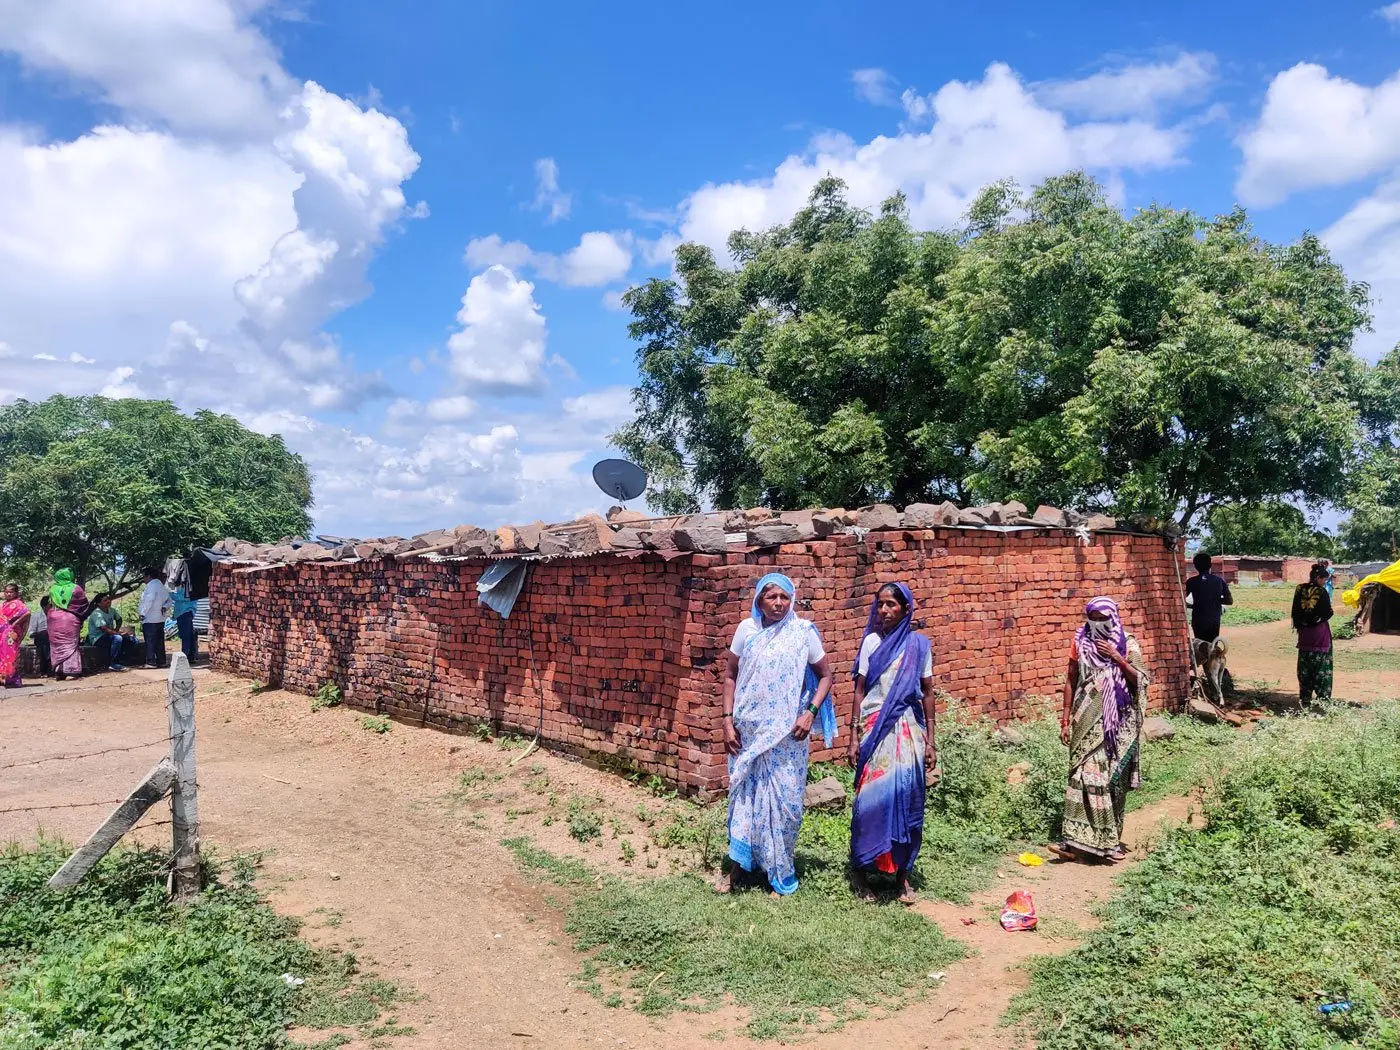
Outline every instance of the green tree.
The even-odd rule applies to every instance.
[[[641,381],[633,394],[638,414],[613,440],[654,473],[662,509],[682,510],[702,504],[855,505],[876,499],[1039,500],[1175,520],[1184,527],[1221,502],[1259,502],[1298,492],[1309,502],[1340,498],[1361,440],[1359,404],[1368,369],[1350,350],[1353,332],[1368,323],[1366,287],[1349,282],[1313,236],[1284,247],[1259,241],[1240,211],[1212,220],[1156,206],[1125,219],[1091,178],[1076,173],[1049,180],[1026,196],[1002,182],[977,197],[961,231],[921,232],[911,229],[902,197],[890,198],[875,217],[847,204],[840,180],[823,179],[791,223],[760,233],[738,230],[728,240],[737,269],[725,269],[704,246],[683,245],[676,254],[676,281],[656,280],[627,293]]]
[[[311,479],[303,459],[287,450],[281,438],[254,434],[231,417],[204,411],[186,417],[169,402],[56,396],[38,404],[21,400],[0,409],[0,560],[14,566],[72,567],[81,581],[104,575],[118,592],[133,585],[145,565],[162,563],[167,556],[232,535],[263,542],[310,529]]]
[[[1349,515],[1339,531],[1347,556],[1357,561],[1400,558],[1400,426],[1400,346],[1396,346],[1367,374],[1362,407],[1362,416],[1367,442],[1363,462],[1351,473],[1345,505]]]
[[[1303,511],[1297,507],[1279,500],[1255,504],[1227,503],[1212,507],[1206,516],[1207,528],[1201,547],[1206,553],[1302,555],[1319,558],[1337,558],[1340,554],[1340,545],[1335,537],[1325,531],[1312,528],[1308,523]]]

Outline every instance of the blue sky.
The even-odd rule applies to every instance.
[[[187,408],[213,407],[287,439],[314,467],[320,530],[361,535],[567,516],[606,504],[586,476],[626,412],[633,356],[616,296],[631,283],[665,272],[680,238],[720,245],[729,228],[784,222],[822,172],[845,176],[862,205],[902,188],[924,227],[952,226],[980,184],[1008,175],[1029,183],[1074,166],[1094,171],[1126,209],[1156,201],[1215,214],[1244,202],[1263,236],[1284,241],[1313,229],[1376,295],[1377,330],[1359,344],[1369,358],[1400,341],[1400,4],[1265,4],[1081,5],[792,4],[606,5],[606,15],[564,4],[371,3],[366,0],[0,0],[0,401],[62,392],[169,397]]]

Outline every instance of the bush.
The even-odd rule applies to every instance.
[[[343,699],[343,693],[340,687],[333,682],[327,681],[321,685],[314,697],[311,706],[313,712],[340,705]]]
[[[43,840],[33,850],[11,845],[0,850],[0,1045],[9,1050],[87,1050],[91,1048],[199,1047],[280,1048],[291,1046],[285,1030],[295,1024],[325,1027],[374,1022],[383,1006],[403,996],[390,985],[357,977],[355,957],[313,948],[298,938],[298,920],[277,915],[251,885],[250,867],[224,882],[216,865],[208,868],[214,882],[187,907],[168,904],[163,889],[165,856],[154,850],[118,848],[76,888],[62,893],[49,892],[44,883],[68,855],[66,845]]]
[[[1324,718],[1272,723],[1234,744],[1206,794],[1203,831],[1178,828],[1123,878],[1124,892],[1102,910],[1103,924],[1082,947],[1064,957],[1038,961],[1031,988],[1014,1009],[1033,1023],[1041,1050],[1073,1050],[1128,1045],[1144,1050],[1318,1048],[1346,1045],[1389,1048],[1400,1044],[1395,1008],[1400,1000],[1400,926],[1391,920],[1400,904],[1400,837],[1392,824],[1400,808],[1400,707],[1388,702],[1368,712],[1335,711]],[[1352,1002],[1352,1010],[1326,1016],[1317,1007],[1340,999]]]

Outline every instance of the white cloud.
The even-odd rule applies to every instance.
[[[572,287],[599,287],[626,277],[632,266],[634,237],[629,231],[613,232],[592,231],[583,234],[578,244],[562,254],[535,251],[521,241],[504,241],[497,233],[469,241],[464,253],[464,259],[470,267],[502,266],[512,270],[531,269],[542,278]]]
[[[1400,26],[1400,0],[1378,9],[1376,13],[1394,25]]]
[[[857,97],[873,105],[886,106],[894,106],[898,105],[894,90],[897,85],[895,78],[885,70],[878,68],[865,68],[852,71],[851,80]]]
[[[871,208],[899,189],[906,194],[914,223],[929,229],[956,223],[975,194],[988,183],[1010,176],[1026,185],[1080,166],[1111,174],[1124,170],[1159,169],[1180,163],[1187,133],[1141,120],[1074,123],[1038,102],[1009,67],[993,63],[980,82],[951,81],[930,96],[905,92],[910,119],[929,126],[923,131],[908,130],[894,137],[880,136],[861,146],[845,135],[823,135],[814,139],[805,153],[788,156],[768,178],[703,186],[683,202],[679,234],[685,239],[710,245],[723,256],[728,233],[741,227],[756,230],[787,221],[803,205],[813,184],[827,173],[844,179],[854,203]]]
[[[572,194],[561,191],[558,180],[558,167],[556,161],[550,157],[538,159],[535,164],[536,182],[536,193],[531,206],[533,210],[546,212],[546,222],[552,223],[567,217],[571,211]]]
[[[1201,52],[1181,54],[1169,62],[1130,64],[1100,71],[1082,79],[1051,81],[1036,85],[1035,92],[1038,98],[1053,108],[1097,118],[1107,118],[1135,115],[1151,116],[1166,105],[1197,101],[1215,81],[1217,64],[1213,54]]]
[[[632,387],[616,385],[564,399],[561,406],[571,423],[593,428],[600,433],[609,432],[633,417]]]
[[[1270,85],[1259,121],[1240,140],[1244,162],[1236,188],[1246,203],[1261,205],[1275,204],[1295,192],[1313,187],[1342,185],[1383,172],[1400,161],[1400,72],[1373,88],[1330,74],[1319,64],[1301,63],[1277,75]]]
[[[450,371],[469,388],[488,393],[540,393],[545,385],[547,323],[533,297],[534,286],[500,265],[493,265],[471,280],[456,318],[463,328],[449,337]]]
[[[1356,345],[1363,355],[1374,359],[1400,342],[1400,175],[1396,175],[1358,202],[1341,218],[1320,235],[1332,253],[1354,279],[1365,279],[1370,285],[1373,298],[1374,332],[1360,334]]]
[[[27,69],[67,77],[102,101],[139,118],[157,121],[177,130],[262,137],[274,130],[278,102],[295,89],[269,41],[247,19],[265,0],[117,0],[94,4],[89,0],[0,0],[0,49],[17,53]]]

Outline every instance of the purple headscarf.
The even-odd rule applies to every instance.
[[[1076,634],[1081,677],[1092,676],[1098,680],[1102,699],[1104,736],[1107,752],[1112,758],[1117,756],[1116,737],[1122,714],[1132,702],[1131,692],[1121,668],[1116,662],[1098,652],[1096,643],[1101,640],[1110,642],[1121,656],[1127,654],[1127,638],[1117,603],[1110,598],[1101,596],[1088,601],[1085,608],[1085,621]],[[1088,618],[1093,613],[1103,613],[1108,619],[1099,621]]]

